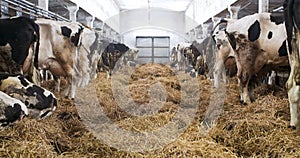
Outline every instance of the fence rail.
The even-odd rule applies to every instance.
[[[39,17],[50,19],[70,22],[70,20],[60,15],[44,9],[37,6],[36,5],[25,0],[0,0],[1,11],[0,13],[2,14],[10,17],[15,16],[28,16],[31,18],[41,18]],[[107,38],[105,34],[101,34],[100,36],[101,40],[105,40],[109,41],[116,42],[114,38],[108,37]],[[118,41],[121,39],[115,39]]]
[[[8,7],[6,8],[11,9],[17,12],[20,12],[28,15],[31,17],[42,17],[56,20],[65,21],[71,21],[57,14],[47,10],[41,8],[27,1],[23,0],[1,0],[1,8],[4,7]],[[13,16],[15,15],[10,15],[10,13],[6,13],[4,14],[9,14],[9,16]]]

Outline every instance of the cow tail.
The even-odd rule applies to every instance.
[[[34,66],[37,70],[38,68],[38,60],[39,52],[40,38],[40,34],[39,27],[38,25],[34,23],[33,25],[36,33],[36,42],[34,56]]]
[[[39,53],[40,37],[40,33],[39,29],[40,30],[38,25],[32,21],[32,25],[34,29],[36,35],[34,40],[35,42],[35,47],[33,52],[34,54],[33,65],[32,80],[35,84],[40,85],[40,81],[41,81],[39,72],[38,71],[38,59]]]
[[[292,10],[293,11],[294,0],[285,0],[283,5],[284,9],[285,24],[287,35],[288,48],[290,55],[292,52],[292,47],[291,42],[293,34],[293,27],[294,25],[293,14]]]

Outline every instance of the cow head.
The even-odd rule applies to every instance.
[[[175,62],[176,60],[176,55],[177,57],[176,53],[177,53],[176,47],[173,47],[170,55],[170,61]]]
[[[110,69],[113,69],[118,60],[122,55],[122,53],[118,50],[114,50],[116,51],[110,52],[106,55],[108,55],[108,60]]]
[[[194,60],[194,55],[191,48],[190,47],[186,47],[181,50],[182,52],[182,53],[188,61],[191,65],[192,64]]]

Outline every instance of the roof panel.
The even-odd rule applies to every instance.
[[[185,11],[191,2],[192,0],[153,0],[129,0],[131,1],[125,0],[114,0],[121,10],[126,10],[144,8],[149,8],[147,7],[154,8],[160,8],[177,11]]]

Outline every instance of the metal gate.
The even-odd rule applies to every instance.
[[[170,48],[170,37],[166,36],[137,36],[136,39],[136,47],[139,51],[138,56],[138,63],[142,64],[151,62],[154,63],[160,63],[164,64],[169,62]]]

